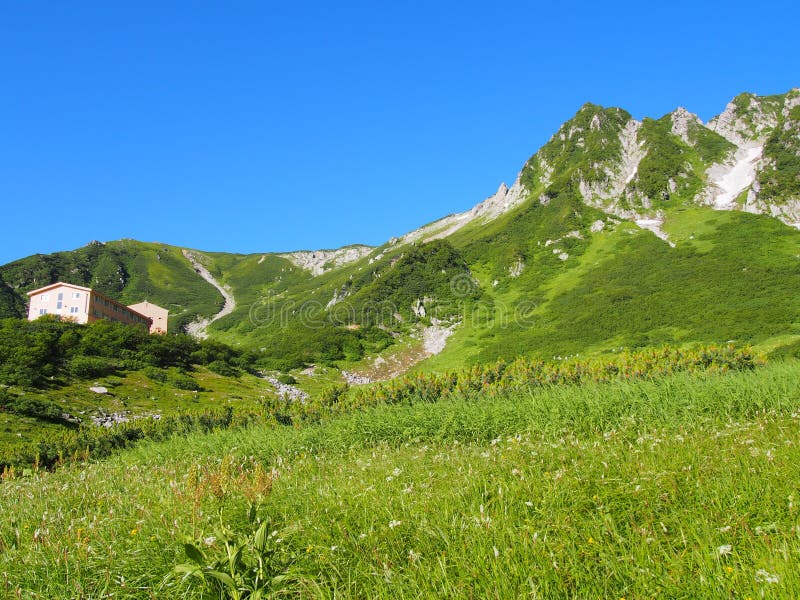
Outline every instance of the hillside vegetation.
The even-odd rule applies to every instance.
[[[793,292],[800,282],[800,232],[790,225],[800,222],[797,152],[800,89],[774,96],[738,95],[719,116],[705,124],[682,107],[659,118],[634,119],[623,109],[586,103],[522,166],[514,198],[489,198],[498,205],[482,214],[486,204],[373,249],[362,247],[347,261],[337,259],[348,249],[276,255],[191,252],[236,299],[236,310],[209,325],[209,336],[237,348],[260,353],[262,366],[298,374],[311,365],[371,373],[374,359],[405,352],[420,358],[431,353],[421,350],[424,329],[438,325],[453,333],[444,351],[416,368],[438,371],[524,355],[544,358],[604,353],[621,348],[727,342],[748,343],[769,351],[800,340],[800,301]],[[92,286],[126,303],[148,299],[169,309],[171,330],[178,331],[193,319],[214,315],[222,305],[221,294],[195,272],[178,247],[124,240],[105,244],[94,242],[75,251],[29,257],[0,267],[0,315],[23,316],[25,292],[58,279]],[[738,169],[742,189],[719,189],[730,169]],[[742,169],[742,152],[758,160]],[[736,193],[725,203],[714,209],[720,195]]]
[[[5,590],[12,595],[55,598],[112,596],[119,598],[186,597],[256,598],[248,589],[260,588],[265,595],[316,597],[603,597],[782,598],[800,595],[797,524],[799,364],[794,361],[738,373],[680,373],[652,379],[544,386],[491,397],[478,393],[432,403],[421,397],[403,406],[380,406],[301,428],[251,428],[144,445],[104,462],[7,480],[0,487],[0,507],[15,516],[0,525]],[[224,556],[237,547],[241,552],[232,564]]]
[[[216,426],[228,426],[258,415],[263,418],[266,401],[277,396],[273,387],[255,374],[256,367],[253,356],[213,341],[197,341],[185,335],[153,336],[146,329],[102,321],[84,326],[45,317],[32,322],[13,319],[0,320],[0,464],[22,466],[37,465],[46,466],[88,453],[101,456],[140,438],[167,436],[178,430],[187,431],[198,425],[210,429]],[[116,422],[126,422],[122,428],[98,427]]]

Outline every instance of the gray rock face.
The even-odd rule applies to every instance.
[[[735,101],[729,102],[723,112],[709,121],[708,128],[723,136],[729,141],[739,146],[743,145],[749,142],[763,142],[765,137],[777,124],[777,117],[775,113],[765,107],[762,100],[756,96],[748,95],[749,103],[745,110],[741,110]]]
[[[689,132],[692,125],[703,125],[698,116],[688,111],[682,107],[678,107],[671,115],[672,125],[671,133],[681,138],[686,143],[691,145],[692,143],[689,137]]]
[[[306,270],[310,271],[312,275],[317,276],[321,275],[331,269],[340,267],[355,261],[369,254],[374,248],[362,245],[355,245],[333,250],[299,251],[279,255],[289,260],[297,266]]]

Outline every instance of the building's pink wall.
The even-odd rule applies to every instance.
[[[152,320],[145,316],[140,314],[124,305],[95,291],[92,291],[88,310],[88,322],[90,323],[101,319],[105,319],[131,325],[145,325],[149,330]]]
[[[62,284],[37,290],[35,294],[30,295],[29,320],[34,320],[45,314],[56,315],[65,318],[69,318],[79,323],[87,323],[89,315],[89,304],[91,291],[85,288],[68,284]]]
[[[159,334],[167,334],[169,311],[157,305],[146,301],[140,303],[129,305],[129,308],[152,319],[152,323],[150,329],[150,333]]]

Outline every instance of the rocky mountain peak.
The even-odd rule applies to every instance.
[[[727,104],[723,112],[709,121],[708,127],[731,142],[739,146],[754,142],[762,143],[773,129],[777,126],[779,112],[783,108],[785,96],[765,96],[761,97],[750,93],[742,93]]]
[[[695,114],[688,111],[684,107],[679,107],[670,114],[672,124],[671,133],[681,138],[687,144],[692,144],[689,137],[689,132],[692,125],[698,125],[702,126],[703,124],[699,117]]]

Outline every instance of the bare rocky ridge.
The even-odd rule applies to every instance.
[[[778,124],[780,112],[786,119],[792,107],[800,105],[800,90],[793,90],[785,97],[782,108],[773,97],[767,99],[752,95],[744,95],[728,104],[723,112],[706,125],[694,114],[681,107],[671,113],[671,133],[689,145],[695,144],[690,134],[693,127],[707,127],[737,146],[724,160],[709,167],[705,173],[705,185],[695,198],[695,202],[719,210],[740,210],[772,216],[791,226],[800,227],[800,199],[785,199],[778,203],[767,201],[759,196],[758,173],[770,164],[763,154],[766,139]],[[622,149],[620,159],[614,164],[601,165],[607,177],[602,181],[579,180],[579,190],[586,203],[607,213],[632,222],[656,235],[673,246],[662,227],[666,215],[654,209],[651,199],[638,197],[629,187],[636,177],[639,164],[646,154],[643,140],[639,140],[640,123],[632,118],[618,136]],[[671,180],[669,192],[674,191],[677,183]]]
[[[723,113],[711,119],[708,124],[708,128],[723,136],[729,141],[739,146],[755,141],[763,141],[768,132],[777,125],[777,119],[775,115],[765,110],[758,97],[749,96],[749,105],[745,114],[741,114],[735,102],[728,103]]]
[[[192,252],[184,249],[183,254],[190,262],[197,273],[220,292],[224,299],[224,304],[222,310],[210,318],[200,319],[187,325],[186,332],[190,335],[199,339],[205,339],[208,337],[207,328],[211,323],[231,313],[235,310],[236,304],[234,297],[229,290],[218,282]]]
[[[663,230],[664,215],[657,210],[646,213],[621,206],[623,200],[630,200],[629,186],[636,177],[639,164],[646,154],[643,140],[638,139],[642,123],[634,119],[630,119],[620,133],[621,155],[617,165],[605,165],[606,181],[602,183],[583,180],[579,181],[579,191],[587,204],[619,218],[633,222],[639,227],[650,231],[673,247],[674,245]],[[689,125],[693,122],[701,123],[696,116],[680,108],[673,113],[673,134],[688,137]],[[644,209],[650,208],[645,200]]]
[[[520,181],[520,174],[510,189],[503,181],[497,191],[497,192],[468,211],[448,216],[411,232],[401,237],[400,242],[409,243],[419,241],[430,241],[447,237],[472,222],[477,220],[490,221],[509,211],[527,199],[528,193]]]
[[[316,276],[320,275],[333,268],[337,268],[360,259],[370,253],[374,248],[363,245],[353,245],[334,250],[298,251],[278,255],[289,260],[298,267],[310,271],[312,275]]]

